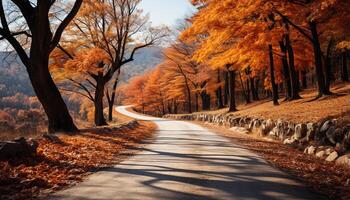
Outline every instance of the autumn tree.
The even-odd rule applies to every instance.
[[[145,113],[146,109],[145,94],[145,87],[148,80],[149,74],[150,73],[145,73],[144,75],[136,76],[134,77],[130,80],[128,85],[124,87],[123,93],[125,94],[126,98],[124,99],[124,103],[128,105],[133,105],[135,109],[139,110],[143,113]]]
[[[103,112],[104,107],[103,102],[106,90],[106,86],[112,79],[117,80],[118,73],[122,66],[133,61],[134,57],[138,50],[156,44],[159,40],[167,35],[167,29],[163,27],[155,28],[149,26],[147,16],[142,15],[142,11],[138,9],[139,0],[108,0],[104,1],[91,1],[85,2],[80,12],[69,28],[66,39],[64,46],[61,50],[71,59],[63,66],[66,70],[63,71],[71,82],[76,85],[80,93],[84,93],[88,98],[94,102],[95,108],[95,124],[99,126],[107,124]],[[112,116],[113,96],[114,85],[113,84],[112,94],[108,93],[110,117]],[[82,71],[76,77],[72,77],[71,71]],[[91,62],[94,65],[84,65]]]
[[[53,81],[49,71],[49,57],[51,53],[59,44],[63,32],[68,25],[78,12],[83,0],[75,0],[70,8],[71,9],[62,7],[66,1],[41,1],[33,2],[29,0],[9,0],[0,2],[0,10],[1,26],[0,30],[1,40],[6,40],[17,53],[28,72],[29,77],[35,92],[47,115],[49,123],[48,132],[66,131],[71,132],[77,130],[59,91]],[[61,10],[68,10],[68,14],[64,14]]]

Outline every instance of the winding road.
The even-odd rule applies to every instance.
[[[198,125],[187,122],[168,120],[144,116],[129,112],[125,107],[116,107],[117,111],[125,115],[141,120],[153,121],[159,126],[154,141],[147,145],[136,155],[120,163],[112,168],[100,171],[89,176],[87,180],[71,188],[53,195],[49,199],[66,200],[212,200],[217,199],[244,200],[287,200],[308,199],[313,200],[326,199],[309,191],[305,186],[286,174],[271,166],[258,156],[238,144],[234,144],[227,139],[217,135]]]

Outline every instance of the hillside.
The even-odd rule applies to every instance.
[[[162,60],[163,59],[162,52],[162,48],[158,47],[152,47],[148,48],[142,49],[135,54],[135,58],[134,61],[122,67],[121,80],[124,82],[126,82],[132,77],[143,74],[146,71],[153,68],[159,64]]]
[[[24,67],[19,59],[16,54],[7,52],[0,52],[0,97],[12,96],[16,94],[17,93],[21,93],[29,96],[33,96],[34,92],[29,80],[25,67]]]
[[[274,106],[270,99],[254,102],[250,104],[242,104],[237,107],[238,111],[229,114],[238,117],[249,116],[255,118],[269,119],[276,120],[281,119],[297,123],[318,122],[330,118],[336,118],[345,122],[350,122],[350,84],[340,84],[331,88],[335,95],[312,101],[318,93],[311,89],[302,91],[300,94],[302,98],[298,100],[283,102],[281,98],[279,106]],[[193,114],[211,114],[215,115],[220,114],[227,114],[228,108],[216,110],[199,112]]]

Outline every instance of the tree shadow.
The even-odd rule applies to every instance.
[[[288,175],[270,167],[264,160],[253,154],[243,155],[247,150],[237,145],[231,143],[227,144],[222,140],[214,137],[206,139],[179,137],[180,133],[172,135],[171,133],[166,136],[162,136],[151,146],[147,146],[141,149],[143,151],[132,159],[121,163],[115,167],[101,170],[102,173],[107,173],[110,179],[115,180],[116,184],[107,189],[105,183],[90,182],[81,186],[85,190],[91,192],[92,197],[80,196],[73,197],[63,193],[57,196],[72,199],[80,199],[85,200],[94,199],[95,192],[100,191],[107,190],[114,195],[115,199],[138,199],[136,193],[143,194],[145,199],[193,200],[236,199],[268,200],[291,199],[327,199],[323,197],[313,193],[306,187],[293,178]],[[208,150],[215,148],[216,150],[204,152],[193,153],[183,152],[182,149],[197,149],[190,146],[195,145],[205,145]],[[130,181],[138,186],[135,188],[129,188],[124,186],[124,181]],[[221,153],[216,151],[221,148],[231,151],[229,153]],[[126,193],[130,196],[117,196]],[[111,196],[105,198],[101,197],[98,199],[110,199]],[[171,145],[169,141],[173,142]]]

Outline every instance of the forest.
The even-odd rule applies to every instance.
[[[268,1],[260,0],[258,1],[191,1],[200,10],[196,14],[178,27],[179,36],[173,44],[165,49],[163,53],[166,58],[154,70],[144,75],[133,78],[124,89],[127,103],[137,105],[137,109],[141,112],[161,116],[166,114],[189,113],[213,109],[220,109],[228,105],[230,113],[237,110],[237,104],[248,104],[252,102],[270,98],[277,107],[279,98],[282,102],[296,100],[302,97],[298,94],[303,90],[313,88],[318,92],[314,100],[327,96],[337,95],[331,91],[331,84],[349,81],[348,64],[350,43],[349,38],[349,27],[343,24],[349,20],[349,1]]]
[[[157,199],[321,199],[326,198],[340,200],[350,199],[350,80],[349,76],[350,38],[350,0],[78,0],[0,0],[0,199]]]

